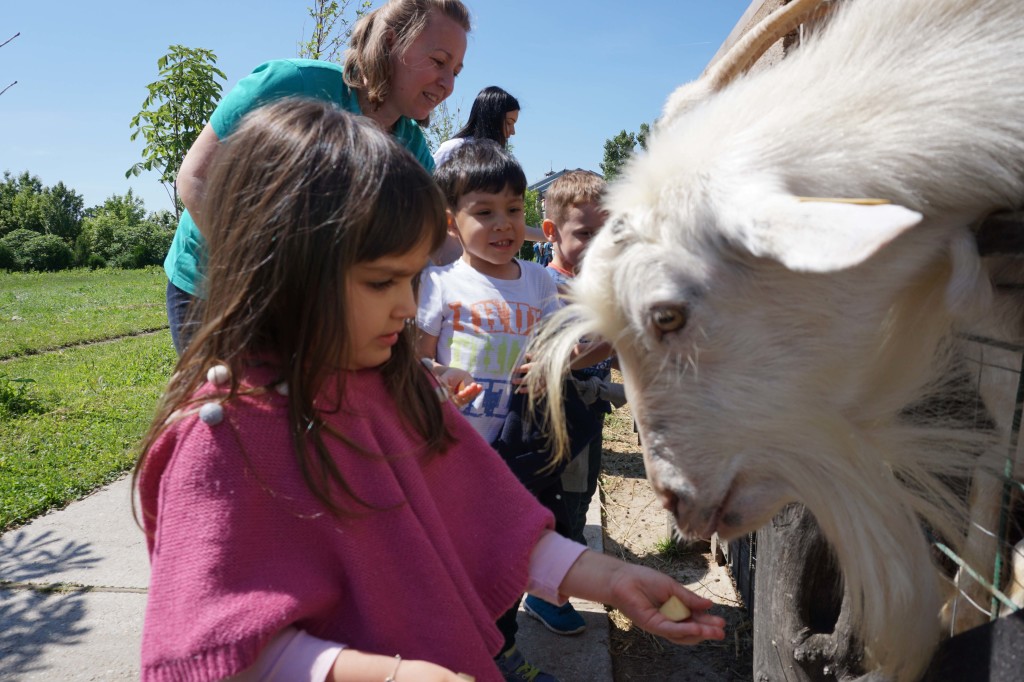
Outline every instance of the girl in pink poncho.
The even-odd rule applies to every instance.
[[[178,365],[143,446],[135,475],[152,568],[142,647],[142,680],[248,679],[411,681],[502,680],[493,658],[502,642],[494,623],[525,589],[556,602],[573,595],[615,605],[646,630],[681,644],[723,638],[723,620],[703,612],[712,605],[664,575],[586,550],[553,534],[551,515],[517,482],[503,462],[465,421],[415,357],[413,342],[418,274],[445,238],[446,220],[442,196],[413,156],[370,122],[323,103],[287,99],[255,110],[226,141],[211,166],[204,214],[209,216],[209,262],[203,323]],[[674,594],[694,611],[689,620],[674,623],[657,611]]]

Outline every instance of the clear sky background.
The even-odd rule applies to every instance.
[[[310,35],[309,0],[178,0],[170,3],[147,0],[77,0],[55,3],[6,0],[0,3],[0,43],[19,31],[22,35],[0,49],[0,90],[15,80],[19,82],[0,96],[0,171],[29,171],[49,187],[61,181],[84,197],[86,208],[132,188],[150,211],[173,208],[155,172],[126,180],[124,172],[141,159],[143,140],[130,141],[130,120],[141,108],[147,85],[158,78],[157,60],[174,44],[213,50],[226,77],[224,92],[264,60],[296,56],[299,42]],[[474,19],[463,72],[448,103],[465,120],[477,91],[495,84],[515,95],[523,105],[512,147],[532,184],[548,171],[580,167],[600,172],[604,141],[624,129],[634,131],[657,116],[666,97],[677,86],[698,76],[750,4],[749,0],[466,0]]]

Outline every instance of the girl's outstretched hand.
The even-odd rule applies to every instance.
[[[715,603],[690,591],[670,577],[652,569],[623,562],[623,566],[613,577],[612,591],[614,599],[611,603],[643,630],[663,637],[675,643],[690,645],[706,640],[722,640],[725,636],[724,630],[725,620],[705,612]],[[673,596],[677,597],[691,612],[689,617],[679,622],[671,620],[660,611],[660,607]]]
[[[583,552],[567,573],[560,587],[562,593],[610,605],[620,610],[640,628],[678,644],[696,644],[704,640],[722,640],[725,636],[723,618],[705,612],[714,605],[710,600],[698,596],[667,575],[646,567],[632,564],[590,550]],[[669,619],[658,609],[674,595],[691,610],[690,618],[677,622]]]

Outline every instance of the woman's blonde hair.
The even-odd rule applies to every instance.
[[[344,80],[350,87],[364,92],[371,105],[380,106],[389,94],[392,75],[391,55],[404,53],[426,27],[431,12],[435,11],[457,23],[468,33],[472,28],[468,8],[459,0],[391,0],[358,20],[352,30],[344,62]],[[427,125],[430,120],[423,120],[419,124]]]
[[[312,493],[334,512],[341,514],[337,490],[357,500],[328,450],[325,439],[335,438],[359,449],[345,435],[325,425],[324,415],[342,408],[316,399],[323,394],[345,397],[344,382],[351,355],[347,277],[355,264],[408,252],[425,244],[435,251],[446,239],[445,202],[431,177],[405,148],[367,119],[347,113],[325,102],[290,98],[255,109],[223,143],[209,169],[205,215],[208,225],[208,262],[202,322],[179,361],[145,439],[135,475],[143,469],[147,453],[177,411],[192,406],[211,366],[227,365],[232,380],[227,401],[239,394],[239,379],[253,360],[266,361],[276,372],[272,383],[287,382],[289,428],[298,464]],[[426,454],[440,454],[451,441],[434,385],[416,358],[413,326],[407,325],[387,362],[379,368],[398,409],[398,418],[423,438]]]

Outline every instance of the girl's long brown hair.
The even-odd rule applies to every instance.
[[[179,361],[143,443],[135,471],[136,482],[148,452],[176,411],[194,405],[194,393],[204,383],[208,369],[215,364],[227,364],[232,378],[228,400],[237,395],[245,365],[256,357],[271,358],[288,386],[288,419],[296,458],[311,492],[335,514],[342,514],[336,490],[357,500],[325,445],[324,436],[338,438],[358,448],[342,434],[326,427],[321,416],[343,405],[324,405],[318,396],[334,394],[344,400],[344,370],[350,355],[346,277],[354,264],[407,252],[425,243],[434,251],[445,239],[444,201],[430,176],[407,150],[369,121],[316,100],[286,99],[254,110],[221,145],[208,174],[206,204],[208,252],[202,322]],[[440,454],[451,441],[433,385],[414,354],[414,328],[407,325],[389,360],[379,368],[398,409],[398,417],[424,440],[426,454]]]

